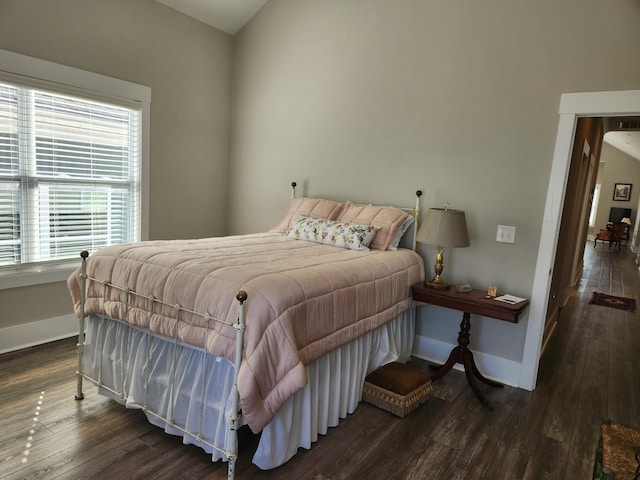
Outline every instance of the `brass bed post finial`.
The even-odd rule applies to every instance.
[[[297,184],[294,180],[291,184],[292,190],[292,195],[291,197],[292,199],[295,198],[295,191]]]
[[[243,290],[239,290],[236,295],[236,299],[242,304],[243,303],[247,300],[248,296],[247,292]]]

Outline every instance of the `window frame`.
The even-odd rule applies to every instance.
[[[149,222],[149,170],[151,89],[145,86],[106,76],[3,50],[0,50],[0,79],[17,82],[27,85],[85,97],[89,99],[123,104],[136,105],[140,110],[141,129],[140,134],[140,230],[139,235],[141,240],[148,240]],[[79,251],[77,260],[65,260],[35,265],[18,265],[14,268],[5,268],[0,271],[0,289],[14,288],[63,281],[79,266]]]

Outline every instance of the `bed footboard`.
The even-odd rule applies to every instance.
[[[86,250],[81,252],[82,263],[81,264],[81,270],[79,277],[81,293],[80,308],[80,312],[78,315],[79,326],[77,347],[78,361],[78,367],[76,372],[77,380],[77,388],[75,398],[77,400],[84,400],[83,387],[83,373],[84,369],[83,364],[84,359],[85,331],[85,314],[86,282],[87,277],[86,272],[86,260],[90,254]]]
[[[236,345],[234,362],[233,385],[230,397],[231,407],[227,423],[228,427],[227,446],[223,449],[205,440],[200,433],[192,432],[177,425],[172,418],[172,412],[165,416],[148,408],[146,403],[141,407],[145,412],[170,425],[177,430],[196,438],[201,442],[224,455],[228,461],[228,479],[233,480],[235,476],[235,470],[238,453],[237,431],[240,426],[242,417],[239,402],[239,394],[237,386],[239,369],[242,361],[245,326],[245,315],[244,304],[248,297],[246,291],[240,290],[236,295],[238,306],[237,320],[232,325],[236,333]],[[84,399],[83,386],[83,379],[87,379],[126,401],[126,393],[118,392],[103,384],[101,378],[93,378],[85,372],[84,365],[85,343],[85,323],[86,319],[85,306],[87,287],[87,282],[99,282],[105,289],[114,288],[124,291],[128,296],[135,295],[146,297],[151,303],[167,304],[161,300],[103,281],[88,276],[86,272],[87,260],[89,256],[88,251],[82,251],[81,256],[82,261],[79,274],[80,294],[80,311],[78,315],[79,326],[77,346],[78,363],[76,372],[77,384],[75,399],[79,401]],[[176,310],[176,320],[178,319],[181,311],[187,311],[192,314],[201,316],[205,319],[208,326],[211,320],[230,325],[227,321],[214,318],[207,313],[200,313],[185,309],[177,305],[169,305]],[[207,355],[205,350],[202,355]],[[147,332],[150,337],[151,332]]]

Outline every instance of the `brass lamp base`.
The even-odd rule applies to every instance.
[[[434,278],[430,281],[425,283],[425,286],[432,288],[445,289],[449,288],[451,285],[441,279],[441,274],[443,270],[443,256],[444,248],[440,247],[437,247],[436,252],[436,259],[434,267],[435,274]]]
[[[446,289],[450,288],[450,284],[449,284],[441,279],[440,276],[436,275],[431,281],[425,282],[425,286],[432,288],[441,289]]]

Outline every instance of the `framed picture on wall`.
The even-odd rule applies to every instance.
[[[631,195],[632,184],[620,183],[615,183],[613,198],[614,201],[630,201]]]

